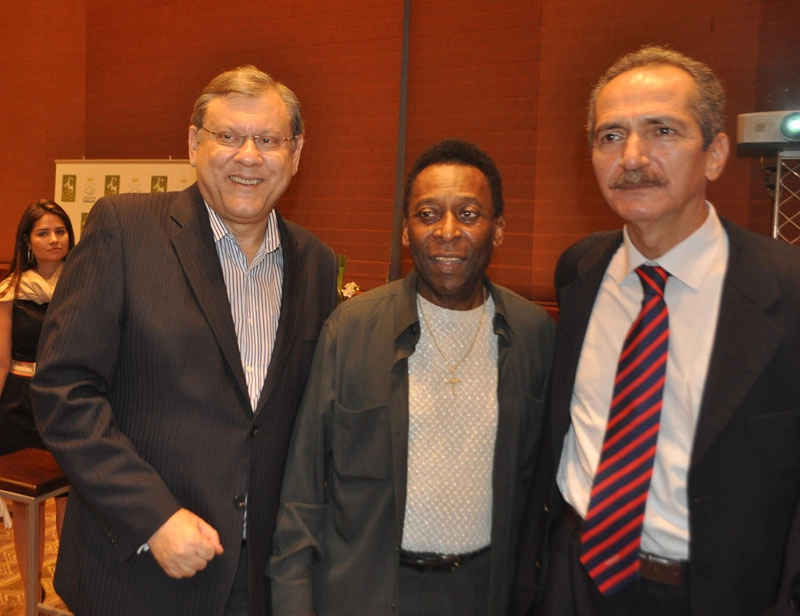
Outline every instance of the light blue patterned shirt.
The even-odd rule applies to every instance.
[[[273,210],[269,216],[264,241],[252,261],[248,262],[237,241],[218,214],[207,206],[216,249],[222,268],[252,407],[255,411],[266,376],[274,346],[280,313],[283,277],[283,256],[277,222],[277,213]]]

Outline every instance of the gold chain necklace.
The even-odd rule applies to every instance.
[[[488,291],[484,286],[484,301],[482,307],[481,317],[474,336],[467,350],[460,360],[454,365],[452,365],[440,346],[428,321],[422,306],[419,294],[417,296],[417,302],[419,311],[422,316],[427,331],[428,331],[436,349],[444,361],[450,373],[450,377],[445,379],[446,383],[451,385],[453,397],[457,396],[455,386],[462,381],[456,377],[455,373],[469,356],[473,349],[478,339],[486,314],[486,305],[488,298]]]

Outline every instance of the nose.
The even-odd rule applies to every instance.
[[[239,147],[236,152],[236,158],[244,161],[253,160],[258,160],[261,154],[255,144],[253,136],[246,136],[243,143]]]
[[[436,230],[436,235],[444,241],[449,241],[460,236],[461,234],[461,230],[458,219],[454,213],[447,211],[444,214],[440,220]]]
[[[646,142],[637,133],[631,133],[626,139],[621,153],[620,164],[625,170],[633,170],[649,164],[649,156]]]

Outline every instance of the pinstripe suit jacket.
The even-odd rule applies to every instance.
[[[319,329],[335,304],[336,261],[333,252],[306,230],[278,218],[285,266],[282,301],[274,353],[256,412],[252,412],[226,290],[202,196],[196,185],[178,193],[120,196],[99,200],[90,214],[81,240],[69,257],[45,322],[33,395],[37,423],[45,442],[70,480],[72,488],[56,570],[55,588],[77,615],[222,615],[238,563],[244,512],[240,501],[246,493],[251,614],[269,614],[269,586],[265,571],[271,545],[283,468],[295,414],[306,383]],[[137,550],[180,506],[191,510],[216,528],[226,552],[193,578],[178,580],[167,577],[149,553],[137,555]]]

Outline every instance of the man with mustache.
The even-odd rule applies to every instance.
[[[706,185],[721,175],[731,146],[724,130],[724,92],[708,66],[663,47],[647,47],[619,59],[601,79],[591,94],[587,128],[596,178],[609,205],[626,222],[622,231],[593,234],[572,246],[561,256],[554,275],[560,306],[559,332],[553,371],[550,424],[533,489],[518,575],[516,612],[550,616],[745,616],[795,613],[800,593],[800,553],[796,525],[800,487],[800,254],[795,247],[744,230],[721,218],[705,197]]]
[[[492,159],[472,143],[450,139],[432,145],[418,159],[408,174],[404,206],[403,242],[410,250],[415,269],[403,279],[344,302],[323,326],[306,395],[299,414],[288,458],[271,566],[274,616],[506,616],[508,609],[521,517],[538,447],[555,327],[551,318],[531,302],[489,280],[485,273],[494,247],[501,245],[505,226],[500,175]]]

